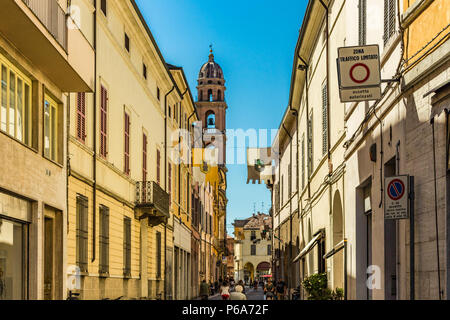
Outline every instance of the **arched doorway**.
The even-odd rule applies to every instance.
[[[256,278],[259,278],[265,275],[269,275],[270,270],[271,266],[269,262],[262,262],[258,264],[256,270]]]
[[[336,191],[333,202],[333,247],[340,243],[344,239],[343,224],[343,219],[342,204],[340,195],[339,191]],[[344,251],[342,250],[333,256],[333,288],[344,288]]]
[[[249,283],[253,281],[254,279],[254,267],[252,263],[249,262],[245,264],[244,269],[244,281],[247,283]]]

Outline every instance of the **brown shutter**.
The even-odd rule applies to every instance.
[[[125,111],[124,118],[124,122],[125,120],[124,127],[124,142],[125,140],[124,147],[124,173],[128,175],[130,174],[130,120],[129,116]]]
[[[106,89],[102,86],[101,89],[101,103],[100,114],[101,112],[100,119],[100,155],[106,158],[107,154],[107,112],[108,94]]]
[[[85,141],[86,135],[86,131],[85,127],[86,127],[85,121],[86,115],[86,108],[85,93],[78,93],[77,96],[77,138],[84,143]]]
[[[147,180],[147,144],[148,146],[147,138],[146,134],[143,134],[143,181],[146,182]]]

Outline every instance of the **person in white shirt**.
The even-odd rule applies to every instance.
[[[230,296],[230,300],[247,300],[247,296],[243,293],[242,294],[243,289],[242,285],[239,285],[239,283],[236,287],[234,292],[231,292]]]
[[[227,282],[225,281],[224,281],[220,289],[220,293],[222,297],[223,300],[229,300],[230,296],[230,288]]]

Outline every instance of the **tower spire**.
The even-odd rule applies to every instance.
[[[214,61],[213,46],[211,43],[209,47],[210,47],[209,61],[211,61],[209,62]]]

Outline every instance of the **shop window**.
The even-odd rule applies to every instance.
[[[0,300],[22,300],[27,299],[27,291],[28,285],[27,281],[28,267],[28,259],[25,258],[28,256],[28,226],[31,221],[31,205],[28,201],[11,196],[11,195],[0,192],[0,203],[1,213],[0,222]]]

